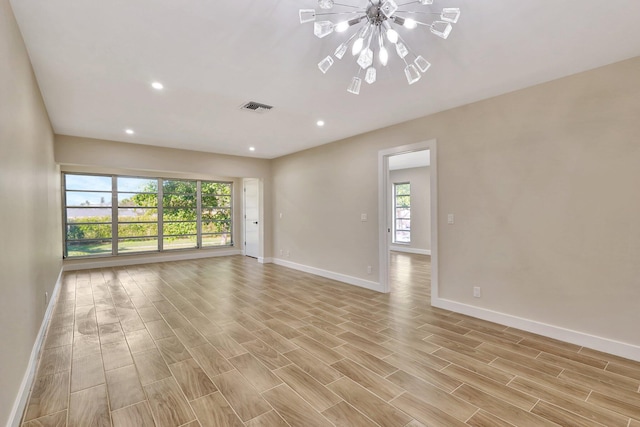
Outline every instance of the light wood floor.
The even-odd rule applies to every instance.
[[[640,364],[631,361],[434,308],[429,305],[430,257],[395,253],[392,257],[393,293],[384,295],[239,256],[66,273],[22,426],[267,426],[491,426],[601,426],[640,427]]]

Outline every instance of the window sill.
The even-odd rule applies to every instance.
[[[64,271],[71,271],[98,268],[103,268],[143,264],[151,263],[176,261],[207,258],[225,256],[242,255],[242,251],[234,246],[224,246],[199,249],[182,249],[159,252],[138,253],[124,254],[115,256],[109,255],[105,255],[89,257],[81,257],[67,258],[63,260],[63,265]]]

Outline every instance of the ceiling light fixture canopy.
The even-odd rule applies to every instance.
[[[339,3],[333,0],[316,0],[320,11],[313,9],[299,9],[300,23],[314,22],[314,35],[321,39],[334,32],[339,33],[348,32],[352,27],[355,31],[337,47],[333,55],[328,55],[317,64],[322,73],[327,73],[335,61],[332,56],[341,60],[349,49],[359,67],[358,72],[349,85],[347,91],[356,95],[360,93],[362,79],[360,75],[364,71],[364,81],[371,85],[376,81],[377,71],[374,64],[376,59],[381,66],[386,66],[389,60],[390,52],[394,50],[405,65],[404,72],[409,84],[416,83],[431,65],[423,56],[413,52],[402,38],[401,33],[420,27],[428,27],[431,33],[444,39],[449,37],[453,24],[457,23],[460,16],[460,8],[444,8],[439,11],[431,11],[428,6],[433,4],[433,0],[409,0],[399,4],[394,0],[352,0],[360,5]],[[336,16],[342,19],[337,22],[316,19],[325,16]],[[430,23],[424,22],[420,19],[431,16],[436,16]],[[333,10],[341,7],[344,11]]]

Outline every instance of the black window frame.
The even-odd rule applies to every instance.
[[[233,232],[234,228],[234,182],[225,180],[208,180],[164,177],[72,172],[61,172],[63,238],[63,259],[74,259],[121,256],[203,249],[207,250],[234,246]],[[196,202],[195,206],[186,208],[195,210],[195,219],[185,220],[165,220],[163,213],[164,205],[163,183],[172,181],[177,182],[190,182],[195,184],[195,193]],[[222,213],[218,221],[225,224],[224,231],[217,233],[203,232],[202,209],[202,183],[215,184],[216,188],[221,188],[225,194],[220,194],[228,203],[219,209]],[[111,180],[111,190],[77,189],[68,189],[68,176],[104,177]],[[129,178],[146,180],[155,183],[155,191],[137,191],[118,188],[118,178]],[[157,202],[155,206],[145,205],[121,205],[120,195],[155,194]],[[101,213],[109,208],[111,214],[99,217],[102,221],[96,222],[89,216],[84,217],[84,221],[70,220],[69,209],[94,210]],[[86,193],[96,197],[104,193],[99,206],[93,205],[87,199],[86,204],[76,205],[68,204],[68,196],[74,193]],[[195,233],[164,235],[164,225],[188,222],[190,230],[195,223]],[[155,241],[155,247],[142,250],[120,250],[120,241],[135,241]],[[195,236],[195,245],[187,247],[164,248],[165,239],[188,238],[192,241]],[[121,236],[120,230],[134,227],[155,229],[154,235],[131,235]],[[69,246],[95,243],[96,254],[85,253],[74,255]],[[121,213],[128,210],[148,212],[150,217],[143,219],[137,217],[130,221],[123,220]],[[206,240],[207,244],[203,245],[203,235],[208,237],[214,234],[220,236],[217,243]],[[78,232],[83,228],[101,237],[91,236],[84,238],[85,233]],[[73,229],[75,238],[69,238]],[[183,193],[169,193],[179,195]],[[109,226],[111,233],[107,232]]]
[[[394,244],[407,245],[411,244],[411,186],[410,182],[397,182],[399,183],[393,183],[393,238],[392,240]],[[398,194],[398,188],[401,186],[408,186],[408,194]],[[408,216],[398,217],[398,210],[401,209],[408,212]],[[397,238],[399,233],[407,233],[408,239],[406,240]],[[407,199],[409,203],[398,204],[399,198]],[[409,227],[399,227],[399,223],[408,223]]]

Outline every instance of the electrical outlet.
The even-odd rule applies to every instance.
[[[288,250],[287,249],[285,255],[287,258],[290,257],[290,251]]]
[[[371,266],[367,266],[367,274],[372,274],[372,268]]]
[[[362,222],[366,222],[368,219],[368,217],[366,213],[362,213],[361,216],[361,220]]]
[[[283,254],[283,249],[280,249],[279,252],[280,256],[284,255]]]
[[[448,214],[448,224],[454,224],[455,222],[454,214],[450,214],[452,213]]]
[[[474,287],[473,290],[473,296],[476,298],[480,298],[481,296],[481,288],[479,287]]]

